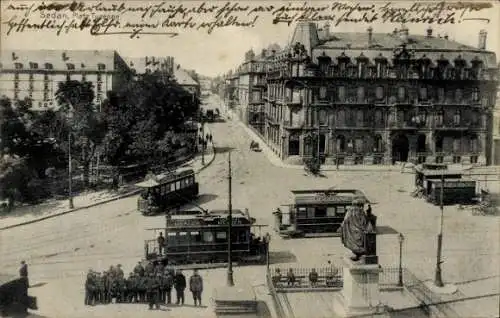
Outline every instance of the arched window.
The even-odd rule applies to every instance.
[[[327,98],[327,87],[323,86],[321,88],[320,86],[319,93],[319,98],[324,100],[325,99]]]
[[[453,152],[456,154],[461,152],[461,142],[460,138],[456,137],[455,137],[453,141]]]
[[[478,138],[477,136],[471,136],[470,141],[470,151],[473,153],[477,153],[479,151],[479,147]]]
[[[441,126],[443,125],[444,117],[444,112],[443,110],[439,110],[436,114],[436,125]]]
[[[472,90],[472,100],[474,101],[478,101],[480,100],[479,93],[479,88],[475,87]]]
[[[344,127],[346,123],[345,112],[343,109],[341,109],[337,111],[337,126]]]
[[[364,115],[363,110],[357,110],[356,115],[356,126],[361,127],[365,126],[364,125]]]
[[[363,103],[365,99],[365,88],[361,86],[362,87],[358,87],[357,92],[357,96],[358,102],[359,102]]]
[[[382,137],[379,135],[375,135],[374,137],[373,152],[377,153],[382,152],[383,152],[382,145]]]
[[[458,88],[455,91],[455,99],[457,102],[461,102],[463,97],[462,89]]]
[[[380,86],[379,85],[376,89],[375,94],[377,99],[379,100],[384,98],[384,87]]]
[[[345,137],[342,135],[338,135],[336,139],[336,146],[337,152],[345,152]]]
[[[344,86],[339,86],[338,89],[338,97],[339,101],[343,102],[344,100],[345,102],[346,94],[346,90]]]
[[[323,109],[319,111],[318,116],[319,124],[322,125],[327,125],[328,119],[327,112]]]
[[[381,110],[376,110],[375,113],[375,123],[378,127],[379,126],[383,124],[383,115]]]
[[[427,87],[423,86],[419,88],[421,89],[419,91],[420,99],[422,100],[427,100],[428,98],[428,91]]]
[[[456,110],[454,114],[453,121],[454,125],[460,125],[461,121],[461,112],[460,110]]]
[[[398,88],[398,99],[401,101],[405,100],[406,96],[406,91],[405,87],[402,87],[402,86]]]

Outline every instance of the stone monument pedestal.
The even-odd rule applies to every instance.
[[[352,317],[362,315],[372,314],[376,312],[380,301],[379,292],[379,275],[382,270],[379,264],[365,264],[363,259],[358,262],[354,262],[348,257],[343,257],[344,264],[343,271],[343,288],[339,296],[336,297],[334,307],[336,314],[342,317]]]

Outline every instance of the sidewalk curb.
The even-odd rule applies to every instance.
[[[133,190],[122,195],[112,198],[97,202],[84,206],[79,207],[69,210],[64,211],[51,215],[11,225],[0,228],[0,231],[7,230],[13,228],[31,224],[60,216],[85,209],[91,208],[96,206],[105,204],[125,198],[138,194],[142,190],[138,189],[137,190]],[[197,174],[212,164],[215,159],[216,155],[215,146],[213,142],[212,144],[213,150],[213,154],[211,160],[194,173]],[[189,165],[189,162],[185,163]],[[193,161],[196,159],[192,159]]]

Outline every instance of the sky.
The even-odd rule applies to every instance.
[[[178,64],[187,69],[195,69],[198,73],[209,76],[215,76],[225,73],[242,62],[246,51],[253,49],[257,54],[271,43],[278,43],[281,47],[287,43],[293,32],[294,24],[290,26],[284,23],[273,25],[271,14],[261,14],[254,27],[248,28],[228,27],[217,29],[210,34],[205,30],[196,30],[174,29],[180,33],[174,38],[164,35],[145,35],[132,39],[127,35],[91,36],[88,31],[75,31],[71,33],[58,35],[49,30],[26,31],[21,33],[13,32],[7,36],[9,25],[2,25],[1,40],[2,49],[50,49],[73,50],[83,49],[106,50],[111,49],[126,57],[161,56],[173,56]],[[490,2],[494,7],[466,14],[470,17],[488,18],[490,22],[483,20],[464,20],[457,24],[432,25],[434,34],[447,34],[452,39],[465,44],[477,47],[479,30],[484,29],[488,32],[487,43],[487,50],[493,51],[500,55],[500,2]],[[341,32],[365,32],[370,25],[374,32],[390,33],[394,28],[400,27],[401,23],[383,23],[379,20],[372,23],[342,23],[337,26],[331,25],[330,33]],[[9,4],[17,6],[21,4],[29,5],[33,3],[38,5],[42,2],[12,0],[2,2],[2,20],[7,22],[15,16],[18,22],[24,17],[22,11],[7,10]],[[288,5],[301,6],[305,1],[286,2],[282,1],[239,1],[240,6],[250,5],[254,7],[262,4],[275,6]],[[424,34],[429,24],[406,23],[411,34]],[[144,6],[154,2],[138,1],[128,1],[125,4],[131,7]],[[147,23],[154,20],[142,20],[132,13],[123,15],[134,22]],[[309,1],[307,5],[321,6],[332,5],[333,1]],[[193,1],[182,1],[183,7],[198,7],[201,2]],[[394,6],[408,7],[415,2],[393,1]],[[199,21],[211,19],[213,14],[193,16]],[[42,18],[39,13],[31,12],[30,21]],[[377,7],[383,6],[386,2],[360,2],[360,4],[375,3]],[[211,1],[212,5],[223,6],[226,2]],[[248,15],[240,14],[243,20],[248,20]],[[355,5],[355,2],[341,2],[345,4]],[[170,1],[169,4],[180,4],[180,2]],[[121,2],[107,1],[116,4]]]

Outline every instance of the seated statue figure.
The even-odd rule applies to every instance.
[[[368,229],[369,221],[365,213],[361,202],[355,201],[352,206],[349,208],[341,225],[341,240],[344,246],[350,250],[355,256],[350,259],[357,262],[363,255],[366,255],[364,240],[365,233]]]

